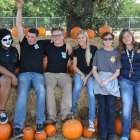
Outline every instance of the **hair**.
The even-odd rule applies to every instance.
[[[120,57],[121,55],[123,50],[126,45],[124,44],[123,39],[124,35],[126,32],[130,34],[132,36],[132,40],[133,50],[136,51],[138,47],[138,43],[136,42],[132,33],[129,29],[124,29],[120,32],[119,39],[119,44],[117,48],[119,52]]]
[[[109,32],[106,32],[102,35],[101,39],[102,39],[106,36],[111,35],[113,40],[114,40],[114,36],[113,33]]]
[[[54,27],[51,29],[51,33],[53,33],[55,31],[61,31],[63,35],[64,33],[64,29],[61,27]]]
[[[37,38],[39,35],[39,31],[37,29],[33,28],[31,28],[31,30],[30,28],[28,32],[35,34]]]
[[[86,37],[86,41],[87,39],[86,44],[86,48],[85,57],[87,65],[88,67],[90,64],[91,56],[90,47],[89,38],[87,32],[85,30],[81,30],[77,33],[78,37],[80,34],[84,34]],[[80,45],[79,44],[79,46],[80,46]]]

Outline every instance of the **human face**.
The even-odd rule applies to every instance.
[[[11,35],[9,35],[5,36],[4,38],[2,38],[1,42],[4,47],[9,48],[10,47],[12,43],[12,39]]]
[[[127,32],[125,32],[123,37],[122,40],[125,45],[131,45],[132,43],[132,39],[133,41],[132,35]]]
[[[106,46],[112,46],[113,40],[112,36],[110,34],[106,36],[104,36],[103,40],[103,44]]]
[[[52,32],[52,41],[53,41],[55,46],[59,46],[63,45],[64,41],[64,36],[61,31],[56,31],[58,30]]]
[[[78,44],[83,48],[87,47],[86,46],[87,39],[85,35],[83,34],[79,34],[77,40]]]
[[[29,45],[33,45],[37,43],[38,37],[37,38],[36,34],[28,32],[27,39]]]

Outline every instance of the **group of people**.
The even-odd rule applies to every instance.
[[[139,96],[140,88],[140,45],[136,42],[132,33],[127,29],[122,30],[119,36],[119,45],[115,48],[113,44],[114,36],[111,32],[106,32],[101,36],[103,47],[98,50],[96,46],[90,45],[88,35],[84,30],[79,30],[77,39],[78,47],[73,53],[73,68],[75,72],[74,77],[74,86],[72,91],[72,80],[67,71],[67,64],[73,49],[69,44],[65,44],[64,39],[64,31],[61,27],[56,28],[52,28],[51,32],[52,36],[52,40],[38,40],[39,31],[35,29],[29,29],[27,37],[24,36],[22,21],[22,5],[21,0],[16,0],[17,8],[18,6],[16,21],[16,25],[18,33],[18,37],[20,46],[20,60],[17,49],[12,46],[13,39],[10,31],[6,29],[0,29],[0,123],[3,124],[8,122],[8,117],[6,113],[6,107],[10,94],[11,86],[18,86],[18,96],[16,104],[13,129],[15,138],[23,136],[22,128],[23,130],[26,113],[26,104],[30,88],[33,87],[36,95],[36,123],[37,127],[36,132],[40,133],[44,132],[44,124],[56,124],[56,120],[57,112],[54,92],[56,85],[60,86],[63,91],[61,105],[61,116],[62,122],[64,122],[72,117],[75,113],[76,104],[81,90],[83,86],[87,87],[89,113],[88,118],[88,130],[94,132],[95,108],[96,107],[95,100],[95,95],[97,96],[98,102],[98,122],[99,136],[100,140],[113,140],[115,136],[115,101],[116,97],[121,97],[122,103],[122,133],[121,140],[128,140],[131,126],[131,118],[133,99],[135,100],[138,113],[138,118],[140,122],[140,94]],[[43,60],[44,56],[47,56],[48,62],[45,73],[43,75]],[[18,79],[15,74],[15,68],[19,67]],[[47,110],[47,120],[45,114],[45,107]]]

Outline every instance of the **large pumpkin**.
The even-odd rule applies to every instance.
[[[93,136],[93,132],[88,130],[87,126],[86,128],[85,126],[83,129],[83,137],[90,138]]]
[[[34,140],[35,135],[35,131],[34,128],[29,127],[25,127],[23,130],[23,135],[22,140]]]
[[[64,137],[68,139],[74,140],[80,138],[82,136],[83,128],[81,123],[73,118],[72,120],[69,120],[64,123],[62,127],[62,132]]]
[[[140,140],[140,122],[135,122],[133,125],[131,130],[130,131],[130,140]]]
[[[46,29],[43,27],[38,27],[37,29],[39,32],[39,36],[42,37],[46,36]]]
[[[71,31],[71,38],[76,39],[77,39],[77,35],[78,37],[77,33],[82,29],[78,27],[74,27],[76,28],[72,28]]]
[[[95,37],[95,33],[94,30],[90,29],[86,30],[86,31],[88,35],[89,39],[93,39]]]
[[[41,133],[36,133],[35,136],[35,140],[46,140],[47,136],[45,132]]]
[[[52,137],[52,136],[56,135],[57,129],[55,125],[50,125],[52,124],[48,125],[47,125],[45,129],[45,131],[48,137]]]
[[[16,39],[18,36],[18,34],[16,26],[14,26],[11,30],[12,37],[13,35]]]
[[[121,136],[122,132],[122,119],[119,115],[117,118],[116,116],[115,125],[115,130],[117,135],[120,136]]]
[[[112,34],[112,28],[109,26],[101,26],[99,29],[99,36],[102,37],[102,35],[106,32],[111,32]]]
[[[11,127],[9,123],[5,123],[7,124],[0,124],[0,140],[8,140],[10,138],[11,134]]]

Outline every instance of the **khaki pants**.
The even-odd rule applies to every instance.
[[[61,104],[61,113],[62,121],[70,112],[72,101],[72,80],[70,76],[68,74],[64,73],[53,73],[47,72],[43,75],[45,75],[46,86],[46,90],[47,94],[46,93],[46,98],[47,104],[46,102],[47,107],[46,105],[48,115],[48,119],[54,119],[52,120],[56,121],[56,116],[57,112],[56,107],[56,103],[55,99],[54,90],[57,85],[61,87],[63,91],[62,99]]]

